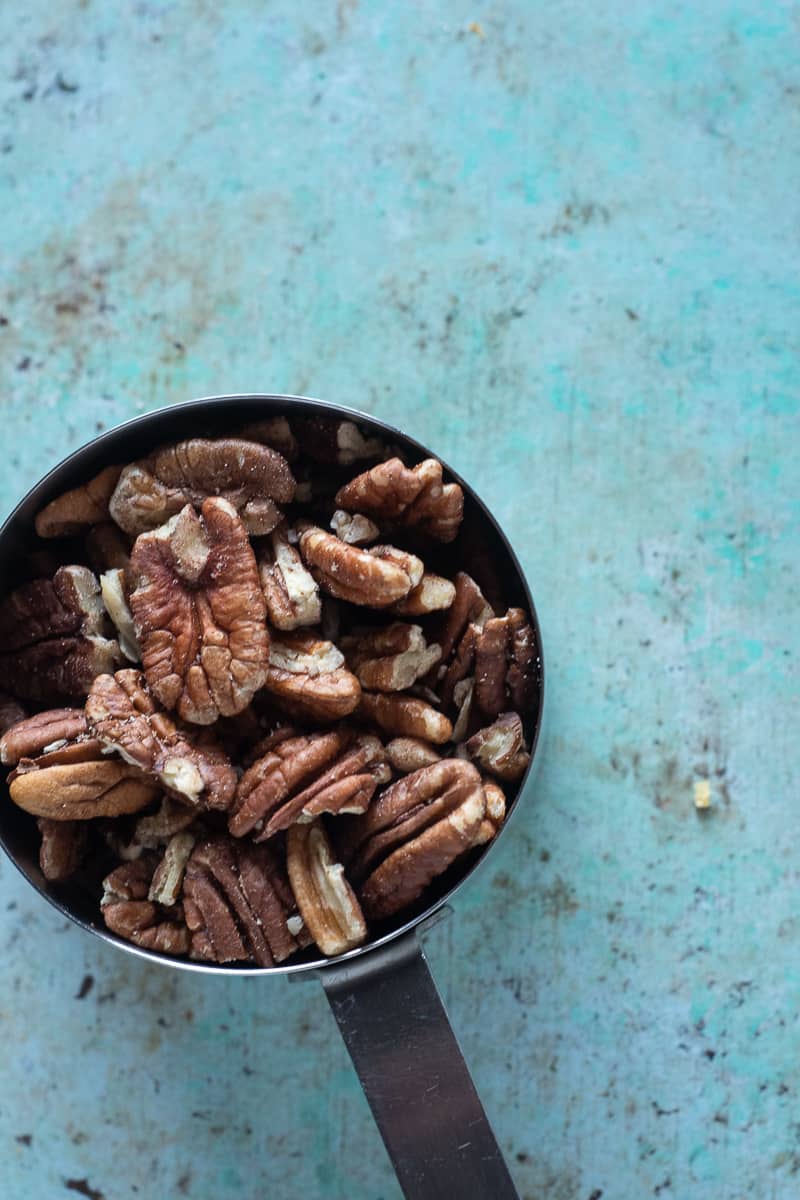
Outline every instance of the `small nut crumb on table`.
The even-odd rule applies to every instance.
[[[54,553],[52,572],[23,580],[0,600],[1,762],[8,768],[9,799],[28,815],[45,880],[82,889],[112,932],[148,950],[210,962],[273,966],[313,948],[330,957],[357,948],[397,917],[417,912],[498,833],[527,766],[538,701],[540,659],[530,615],[503,597],[504,580],[490,569],[468,573],[463,490],[433,457],[414,462],[348,420],[278,416],[245,424],[237,433],[173,441],[129,463],[113,462],[44,506],[35,520],[36,534]]]

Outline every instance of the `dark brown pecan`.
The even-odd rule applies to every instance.
[[[122,468],[118,466],[109,466],[89,481],[57,497],[38,513],[35,520],[36,533],[44,539],[76,534],[85,527],[108,519],[109,501],[119,478]]]
[[[160,529],[138,536],[131,557],[131,573],[136,587],[129,595],[145,674],[151,691],[166,708],[176,709],[181,718],[197,724],[212,724],[219,715],[233,715],[245,708],[266,678],[269,641],[265,623],[266,608],[252,548],[235,509],[224,499],[212,497],[202,503],[201,519],[189,505]]]
[[[101,596],[107,612],[117,632],[117,637],[122,654],[131,662],[140,663],[141,653],[137,640],[133,617],[129,604],[128,595],[127,572],[120,568],[113,568],[100,575]]]
[[[297,949],[298,943],[287,927],[290,910],[285,902],[285,888],[280,884],[281,869],[270,847],[235,842],[220,836],[196,845],[186,866],[183,887],[184,916],[191,932],[191,952],[193,957],[218,962],[253,961],[262,966],[270,966],[285,959]]]
[[[506,810],[506,800],[504,792],[498,784],[487,777],[483,777],[482,782],[486,804],[485,814],[475,838],[474,845],[485,845],[494,838],[505,820]]]
[[[124,531],[133,535],[154,529],[189,504],[199,507],[208,496],[223,496],[240,514],[246,528],[252,534],[267,534],[282,518],[276,503],[288,503],[294,496],[295,482],[284,456],[267,446],[237,438],[204,439],[195,438],[159,449],[147,458],[124,468],[110,502],[111,516]]]
[[[455,647],[451,660],[445,669],[439,685],[439,693],[443,705],[449,709],[457,702],[454,695],[456,686],[469,677],[474,677],[475,658],[477,642],[481,632],[478,626],[474,624],[469,624]]]
[[[100,574],[106,571],[116,569],[124,570],[128,567],[130,558],[130,542],[114,522],[109,520],[93,526],[89,529],[84,540],[88,560],[94,571]]]
[[[429,743],[421,739],[412,737],[398,737],[386,744],[386,755],[391,766],[400,774],[409,774],[423,767],[431,765],[441,759],[439,752]]]
[[[158,710],[146,687],[143,673],[131,669],[99,677],[93,685],[85,709],[91,733],[105,745],[114,749],[128,762],[134,764],[176,797],[201,808],[226,810],[232,802],[236,785],[236,775],[229,761],[210,734],[179,729],[167,714]]]
[[[475,624],[479,630],[483,628],[487,621],[494,616],[493,610],[484,597],[478,585],[470,576],[463,572],[459,572],[454,580],[455,594],[438,639],[442,647],[442,661],[448,664],[456,646],[470,624]]]
[[[447,869],[456,858],[472,847],[485,815],[486,801],[479,773],[471,764],[457,759],[444,759],[400,779],[383,792],[364,815],[350,820],[343,834],[344,861],[349,877],[354,880],[366,917],[376,920],[391,916],[417,899],[434,878]]]
[[[533,631],[523,610],[512,607],[504,617],[488,620],[476,640],[475,655],[475,699],[478,709],[486,716],[494,718],[506,708],[512,706],[524,713],[530,709],[536,696],[537,681],[536,677],[537,657]]]
[[[424,569],[421,559],[393,547],[384,546],[361,549],[350,545],[320,528],[301,520],[297,525],[300,532],[299,546],[302,557],[322,589],[332,596],[363,606],[383,608],[403,598],[422,578]]]
[[[42,839],[39,854],[39,865],[46,880],[53,882],[63,882],[70,878],[81,866],[88,846],[88,828],[85,822],[73,821],[56,821],[45,818],[38,818],[37,823]]]
[[[362,546],[375,541],[380,534],[379,527],[368,518],[360,514],[352,514],[340,509],[334,512],[330,522],[331,527],[336,535],[343,541],[351,545]]]
[[[85,696],[97,673],[111,669],[120,661],[118,643],[103,636],[107,629],[107,619],[96,577],[84,566],[66,566],[58,569],[52,579],[37,579],[11,592],[0,605],[0,686],[10,689],[19,697],[42,701]]]
[[[144,948],[172,955],[189,953],[190,936],[179,909],[166,908],[147,899],[153,875],[158,863],[156,856],[149,855],[122,864],[109,874],[103,882],[102,915],[108,928],[120,936]]]
[[[421,626],[395,622],[382,628],[356,630],[341,642],[348,664],[356,674],[362,686],[371,691],[391,692],[405,690],[425,675],[440,658],[441,650],[438,644],[428,646]]]
[[[258,556],[259,577],[266,601],[269,623],[281,631],[290,631],[302,626],[315,625],[321,620],[321,605],[318,585],[303,563],[300,553],[291,540],[293,533],[282,523],[270,536],[269,543],[260,548]]]
[[[294,427],[302,451],[316,461],[348,466],[357,461],[381,458],[384,452],[383,445],[379,439],[365,438],[358,426],[348,420],[331,421],[323,418],[312,417],[294,419]]]
[[[396,694],[379,694],[362,692],[359,708],[360,715],[373,722],[386,732],[394,736],[406,736],[419,738],[439,745],[449,741],[452,735],[452,724],[445,716],[424,700],[414,697]]]
[[[25,719],[26,715],[25,710],[13,696],[0,692],[0,735],[4,735],[12,726]],[[2,744],[0,741],[0,761],[4,761],[2,757]]]
[[[395,614],[405,616],[422,616],[435,611],[448,610],[453,603],[456,590],[454,584],[445,578],[426,571],[419,584],[410,591],[407,596],[390,607],[389,611]]]
[[[427,459],[409,470],[399,458],[391,458],[356,477],[336,493],[335,502],[342,509],[377,517],[402,526],[415,526],[440,541],[450,542],[457,536],[463,516],[463,491],[457,483],[442,484],[442,464],[434,459]]]
[[[467,753],[487,771],[504,781],[511,782],[518,780],[527,768],[530,756],[525,745],[523,726],[519,715],[515,712],[508,712],[500,715],[492,725],[480,730],[469,739],[466,744]]]
[[[288,420],[283,415],[254,421],[248,424],[238,431],[238,437],[246,441],[255,442],[268,446],[280,453],[290,463],[295,462],[299,454],[299,447]]]
[[[327,956],[335,956],[353,949],[365,941],[367,932],[365,920],[358,901],[344,874],[344,867],[334,860],[332,848],[322,825],[316,822],[308,825],[293,825],[287,832],[287,868],[294,895],[301,915],[317,946]]]
[[[389,773],[382,745],[377,738],[367,735],[356,737],[349,730],[339,729],[331,732],[287,737],[272,735],[262,743],[262,754],[243,775],[237,790],[236,806],[229,819],[229,831],[238,838],[252,832],[256,841],[265,840],[296,822],[306,822],[323,813],[352,813],[365,811],[378,783],[388,781]]]
[[[334,644],[306,631],[297,631],[272,640],[265,689],[279,700],[281,708],[292,716],[327,721],[339,719],[353,712],[358,706],[361,694],[359,680],[344,667],[345,658]]]

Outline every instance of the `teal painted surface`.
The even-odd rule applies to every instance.
[[[129,6],[31,0],[0,9],[3,445],[0,507],[5,511],[52,462],[102,429],[140,411],[213,391],[300,391],[371,410],[440,449],[492,505],[520,552],[541,611],[550,673],[549,720],[542,773],[515,830],[430,939],[430,956],[481,1092],[526,1199],[790,1200],[799,1193],[800,836],[796,820],[798,423],[799,7],[781,2],[465,4],[139,2]],[[132,962],[62,923],[2,862],[0,1151],[3,1194],[29,1200],[70,1195],[66,1181],[83,1181],[107,1200],[164,1195],[396,1200],[399,1192],[317,985],[197,980]],[[699,820],[692,799],[695,779],[711,779],[713,809]]]

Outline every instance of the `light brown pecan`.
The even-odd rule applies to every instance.
[[[442,658],[445,663],[449,662],[455,648],[470,624],[475,624],[479,630],[483,628],[488,620],[494,617],[494,613],[474,579],[464,572],[458,572],[454,580],[455,594],[438,639],[442,646]]]
[[[483,777],[482,782],[486,804],[485,814],[473,844],[477,846],[486,844],[495,837],[503,823],[506,813],[506,800],[504,792],[498,784],[487,777]]]
[[[522,608],[511,608],[505,617],[489,619],[476,640],[475,651],[475,699],[478,709],[486,716],[493,718],[506,708],[512,706],[522,712],[528,711],[534,702],[537,686],[536,672],[537,658],[533,631]]]
[[[429,743],[421,739],[412,737],[398,737],[386,744],[386,755],[391,766],[400,774],[409,774],[423,767],[431,765],[441,759],[439,752]]]
[[[66,565],[57,570],[52,579],[37,579],[11,592],[0,605],[0,686],[10,689],[19,697],[42,701],[85,696],[96,674],[113,668],[121,660],[118,643],[103,636],[107,630],[107,619],[97,579],[87,567]]]
[[[387,626],[373,629],[355,630],[352,634],[342,639],[342,646],[348,663],[364,688],[372,691],[389,692],[405,690],[428,673],[432,666],[439,661],[441,650],[439,644],[427,645],[421,626],[395,622]]]
[[[283,872],[270,847],[235,842],[225,837],[216,837],[198,844],[193,851],[186,866],[183,885],[183,902],[186,921],[191,933],[191,952],[193,957],[217,962],[253,961],[262,966],[270,966],[285,959],[297,949],[298,943],[286,925],[291,911],[286,902],[286,890],[281,878]]]
[[[88,728],[83,709],[65,708],[45,711],[17,722],[0,737],[0,761],[5,765],[14,765],[24,758],[34,758],[49,749],[60,748],[88,733]]]
[[[266,534],[278,524],[282,514],[276,503],[288,503],[294,496],[295,482],[286,460],[270,447],[238,438],[203,439],[195,438],[159,449],[148,457],[124,468],[110,501],[110,515],[125,532],[135,535],[157,528],[190,503],[199,508],[208,496],[223,496],[240,514],[246,528],[250,534]]]
[[[345,658],[334,644],[306,631],[297,631],[272,640],[268,670],[264,686],[266,691],[278,698],[281,708],[294,717],[302,717],[326,721],[339,719],[353,712],[358,706],[361,694],[359,680],[344,666]]]
[[[119,478],[122,468],[118,466],[109,466],[89,481],[63,494],[52,501],[37,514],[35,521],[36,533],[44,539],[76,534],[85,527],[108,519],[109,501]]]
[[[164,849],[162,857],[152,876],[148,894],[148,900],[170,907],[179,902],[186,865],[196,842],[195,835],[189,831],[181,831],[172,836]]]
[[[117,638],[122,653],[130,662],[141,662],[141,653],[136,636],[133,617],[128,600],[128,590],[125,569],[116,568],[108,570],[100,576],[100,584],[102,599],[107,612],[117,632]]]
[[[419,584],[409,592],[407,596],[390,607],[389,611],[395,614],[405,616],[421,616],[435,611],[446,610],[453,604],[456,590],[452,582],[433,573],[425,572]]]
[[[473,718],[472,713],[475,683],[474,676],[457,682],[453,689],[453,702],[458,710],[453,727],[452,740],[458,743],[466,737],[471,726]]]
[[[334,597],[364,606],[383,608],[403,598],[420,582],[424,569],[422,562],[414,556],[390,546],[383,546],[360,549],[347,543],[318,527],[302,521],[297,524],[300,532],[299,546],[302,557],[323,590]]]
[[[232,802],[236,785],[236,775],[229,761],[210,734],[179,729],[166,713],[159,711],[147,690],[142,672],[130,669],[102,676],[95,681],[86,702],[85,712],[91,733],[105,745],[114,749],[126,762],[134,764],[173,795],[200,808],[227,810]]]
[[[360,715],[373,722],[386,732],[394,736],[416,737],[438,745],[448,742],[452,735],[452,724],[446,717],[422,699],[396,694],[378,694],[362,692],[359,708]]]
[[[321,612],[319,589],[314,579],[303,563],[300,553],[290,539],[290,532],[283,522],[270,536],[269,544],[259,549],[258,562],[260,580],[266,602],[269,621],[272,626],[283,631],[293,630],[301,626],[314,625],[320,622]]]
[[[255,442],[268,446],[277,451],[290,463],[295,462],[299,454],[299,446],[286,417],[276,416],[255,421],[244,426],[238,433],[238,437],[246,441]]]
[[[37,823],[42,839],[39,854],[39,864],[45,879],[51,882],[63,882],[70,878],[81,866],[88,846],[88,828],[85,822],[75,821],[57,821],[39,817]]]
[[[101,902],[101,911],[106,925],[111,931],[143,948],[173,955],[189,953],[190,935],[179,909],[166,908],[147,899],[154,871],[158,861],[156,857],[147,855],[132,862],[122,863],[103,880],[103,896]]]
[[[84,762],[78,754],[77,761],[52,762],[52,755],[36,760],[22,760],[9,779],[9,793],[14,803],[33,815],[59,821],[113,817],[140,811],[152,803],[159,790],[136,768],[118,760],[92,758]],[[59,752],[68,760],[70,751]]]
[[[356,461],[380,458],[384,454],[383,443],[378,439],[364,437],[357,425],[348,420],[326,420],[322,418],[312,417],[295,419],[294,424],[297,437],[303,452],[316,461],[341,465],[350,465]]]
[[[323,813],[349,813],[365,811],[378,783],[389,781],[389,773],[380,739],[367,735],[355,737],[351,730],[341,729],[327,733],[282,737],[272,735],[262,743],[262,753],[239,781],[235,807],[229,819],[229,831],[238,838],[252,832],[256,841],[265,840],[296,822],[306,822]]]
[[[413,468],[406,467],[399,458],[391,458],[356,477],[336,493],[335,502],[340,508],[387,520],[402,526],[415,526],[440,541],[450,542],[457,536],[463,516],[463,491],[457,483],[442,484],[442,463],[428,458]]]
[[[335,511],[331,519],[330,524],[335,534],[343,541],[351,545],[362,546],[375,541],[380,534],[379,527],[367,517],[359,513],[352,514],[340,509]]]
[[[444,759],[400,779],[383,792],[364,815],[349,822],[344,837],[350,852],[344,859],[348,874],[354,880],[366,917],[378,920],[392,915],[416,900],[433,879],[447,869],[455,859],[473,846],[485,814],[486,801],[479,773],[471,764],[457,759]]]
[[[317,822],[306,825],[293,825],[287,832],[287,868],[294,895],[301,915],[317,946],[327,956],[340,955],[365,942],[367,932],[365,920],[358,901],[344,874],[344,867],[334,860],[332,848],[322,825]]]
[[[518,780],[526,770],[530,757],[525,744],[523,727],[519,715],[515,712],[508,712],[500,715],[493,724],[475,733],[466,743],[467,753],[487,771],[504,781],[511,782]]]
[[[175,709],[182,718],[197,724],[212,724],[219,715],[233,715],[245,708],[266,677],[269,641],[265,623],[266,608],[252,548],[235,509],[223,498],[211,497],[203,501],[200,518],[189,504],[160,529],[138,536],[131,557],[131,573],[136,587],[129,596],[145,674],[152,693],[167,708]]]

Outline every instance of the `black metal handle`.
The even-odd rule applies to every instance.
[[[416,935],[412,932],[352,962],[328,966],[319,975],[407,1200],[520,1200],[499,1149]]]

